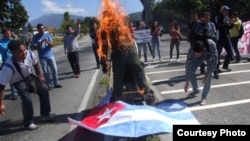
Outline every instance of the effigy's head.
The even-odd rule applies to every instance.
[[[128,26],[128,16],[119,3],[118,0],[102,0],[102,4],[101,5],[100,10],[97,16],[97,20],[98,20],[100,25],[97,33],[99,50],[99,54],[102,55],[102,50],[118,48],[122,49],[131,47],[132,44],[133,46],[134,40],[132,37],[132,34]]]

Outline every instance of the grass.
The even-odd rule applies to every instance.
[[[108,85],[110,81],[110,77],[106,76],[102,78],[99,82],[99,84],[104,85]]]
[[[63,45],[63,39],[61,38],[53,38],[53,40],[54,46]]]

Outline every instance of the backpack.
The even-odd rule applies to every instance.
[[[239,39],[243,36],[244,32],[244,28],[242,23],[241,23],[239,31],[238,39],[239,37]]]

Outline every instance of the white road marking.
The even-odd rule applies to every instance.
[[[240,100],[227,102],[215,104],[201,106],[195,107],[190,107],[188,108],[192,111],[202,110],[214,108],[224,107],[228,106],[241,104],[250,103],[250,99],[243,99],[245,100]]]
[[[234,86],[239,85],[250,84],[250,81],[243,81],[241,82],[229,83],[216,85],[212,85],[211,88],[218,88],[223,87]],[[184,89],[179,89],[177,90],[163,91],[159,92],[162,94],[170,94],[184,92]],[[192,91],[192,88],[187,89],[190,91]],[[199,89],[203,89],[203,87],[199,87]]]
[[[100,70],[98,68],[94,73],[93,77],[92,77],[88,87],[84,95],[81,103],[77,111],[77,113],[81,113],[83,109],[87,109],[87,107],[88,101],[93,89],[97,79],[98,74]],[[77,114],[77,115],[74,119],[78,120],[82,120],[81,119],[83,115],[83,113],[81,114]],[[68,130],[68,134],[70,132],[78,126],[72,124],[70,127],[69,132]],[[74,137],[76,133],[75,131],[73,135],[73,132],[71,136]]]
[[[173,61],[174,62],[167,61],[163,61],[162,60],[161,64],[153,65],[146,66],[145,69],[152,68],[157,68],[165,65],[167,64],[162,63],[162,62],[166,62],[170,64],[173,63],[177,63],[179,62]],[[234,63],[230,64],[230,66],[234,66],[246,64],[250,64],[250,62],[244,62],[240,63]],[[150,64],[153,63],[151,64],[155,63],[159,63],[159,61],[155,62],[151,62],[146,64]],[[181,64],[182,60],[187,60],[185,59],[178,59],[180,60],[179,64],[180,62]]]
[[[185,76],[181,76],[183,77],[174,78],[166,79],[154,80],[150,82],[153,84],[161,82],[167,82],[176,81],[183,80],[184,81],[185,80]],[[243,70],[241,71],[236,71],[226,72],[220,73],[220,76],[225,75],[231,74],[242,73],[246,73],[250,72],[250,70]],[[198,76],[197,79],[204,77],[202,76]],[[174,70],[173,71],[174,73]]]

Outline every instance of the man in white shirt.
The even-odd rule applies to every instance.
[[[8,47],[13,56],[8,58],[3,66],[2,70],[0,73],[0,115],[5,115],[4,94],[4,88],[8,83],[12,83],[17,90],[22,100],[23,122],[24,128],[30,130],[34,130],[38,128],[33,122],[34,115],[31,94],[33,93],[37,93],[39,97],[40,105],[40,112],[42,121],[50,121],[55,119],[55,114],[51,114],[51,109],[48,89],[45,83],[45,80],[40,70],[40,67],[36,56],[30,50],[26,50],[25,44],[18,40],[13,40],[9,42]],[[29,85],[28,80],[29,79],[33,80],[34,84],[33,90],[31,93]],[[36,73],[36,77],[32,72],[32,67],[34,67]]]

